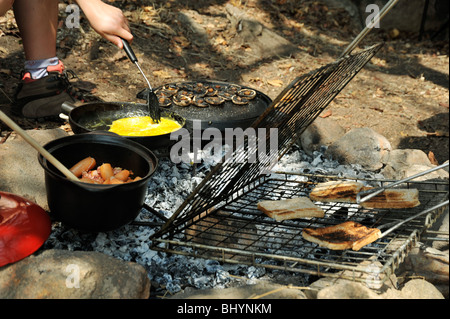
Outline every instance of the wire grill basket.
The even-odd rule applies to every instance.
[[[326,213],[324,218],[300,219],[278,222],[267,217],[256,208],[258,201],[269,199],[286,199],[298,196],[308,196],[311,189],[318,182],[337,178],[332,176],[315,176],[288,174],[267,174],[276,162],[281,158],[304,131],[375,54],[381,47],[380,43],[358,53],[346,56],[317,70],[296,79],[282,91],[267,109],[253,124],[250,128],[266,134],[261,139],[259,133],[257,143],[249,136],[241,140],[232,152],[225,155],[221,162],[217,164],[172,216],[152,237],[153,249],[203,258],[220,260],[224,262],[245,264],[318,275],[349,277],[355,280],[368,280],[375,285],[382,283],[398,264],[422,233],[442,211],[441,208],[404,225],[388,236],[358,251],[334,251],[322,248],[303,239],[301,234],[304,227],[324,227],[350,220],[372,227],[401,219],[442,200],[447,196],[448,185],[437,183],[407,183],[407,187],[414,185],[420,189],[421,205],[414,209],[389,211],[364,209],[355,204],[319,203]],[[364,181],[378,187],[386,181]],[[267,155],[260,158],[258,152],[262,152]],[[277,152],[272,152],[275,144]]]
[[[184,223],[186,219],[199,214],[206,209],[213,207],[233,193],[240,190],[243,185],[257,178],[262,173],[266,172],[285,154],[300,135],[328,105],[334,98],[377,52],[383,44],[378,44],[353,55],[349,55],[308,74],[299,77],[286,87],[259,118],[253,123],[250,129],[258,130],[258,140],[257,142],[252,138],[244,138],[237,142],[236,148],[225,155],[222,161],[216,165],[184,202],[155,236],[159,236],[170,229],[176,228]],[[265,132],[265,135],[259,133]],[[268,156],[259,156],[263,154]]]

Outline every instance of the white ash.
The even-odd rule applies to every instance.
[[[157,289],[157,293],[169,292],[173,294],[189,286],[201,289],[214,287],[219,288],[227,287],[241,281],[276,275],[279,271],[272,270],[268,271],[263,267],[223,264],[216,261],[158,252],[150,249],[151,243],[150,237],[158,228],[147,226],[127,225],[113,231],[98,233],[86,233],[66,228],[62,225],[56,223],[48,240],[44,245],[42,249],[54,249],[94,251],[101,252],[113,257],[126,261],[133,261],[145,267],[152,282],[152,287]],[[194,165],[185,163],[175,164],[166,158],[160,159],[158,168],[149,183],[146,204],[158,211],[168,218],[172,215],[185,199],[203,179],[209,170],[222,157],[216,156],[215,158],[205,157],[201,164]],[[340,165],[337,161],[327,160],[323,154],[324,149],[309,156],[295,145],[272,170],[276,171],[344,176],[351,178],[371,178],[382,179],[382,175],[364,170],[358,165]],[[144,208],[136,220],[144,221],[163,222]]]

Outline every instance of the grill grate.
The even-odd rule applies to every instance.
[[[363,208],[356,204],[338,203],[317,203],[325,212],[325,218],[318,218],[275,221],[255,208],[260,200],[288,199],[298,196],[308,196],[312,188],[321,181],[343,179],[332,176],[278,173],[272,176],[261,176],[260,179],[245,186],[240,194],[236,193],[219,206],[209,209],[186,221],[176,234],[168,234],[154,240],[155,249],[202,258],[264,267],[270,269],[276,269],[309,274],[343,278],[368,282],[374,287],[380,286],[403,260],[420,236],[443,211],[443,207],[404,225],[389,235],[357,251],[335,251],[323,248],[302,238],[302,230],[307,227],[324,227],[338,224],[348,220],[356,221],[368,227],[376,227],[396,221],[401,221],[410,216],[435,205],[448,198],[448,182],[410,182],[398,187],[419,189],[421,205],[413,209],[399,210],[377,210]],[[391,181],[359,179],[367,185],[380,186]]]

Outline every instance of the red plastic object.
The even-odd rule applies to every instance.
[[[18,261],[30,255],[40,248],[50,235],[51,231],[51,221],[46,211],[36,204],[16,195],[4,192],[0,192],[0,267]]]

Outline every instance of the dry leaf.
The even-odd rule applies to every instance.
[[[319,117],[324,118],[326,118],[332,115],[332,111],[330,110],[328,110],[319,115]]]
[[[284,63],[286,64],[281,64],[277,66],[281,69],[289,69],[293,66],[292,65],[291,63]]]
[[[281,80],[275,79],[271,79],[273,80],[269,80],[266,82],[270,85],[274,86],[279,87],[283,86],[283,82]]]
[[[439,164],[435,157],[434,153],[431,151],[429,151],[428,156],[429,161],[430,159],[431,164],[436,165],[438,165]]]
[[[188,39],[186,37],[182,36],[176,36],[172,38],[173,40],[179,44],[184,48],[190,45],[190,43]]]
[[[215,38],[214,45],[225,45],[229,44],[227,42],[223,37],[219,36],[220,37]]]

